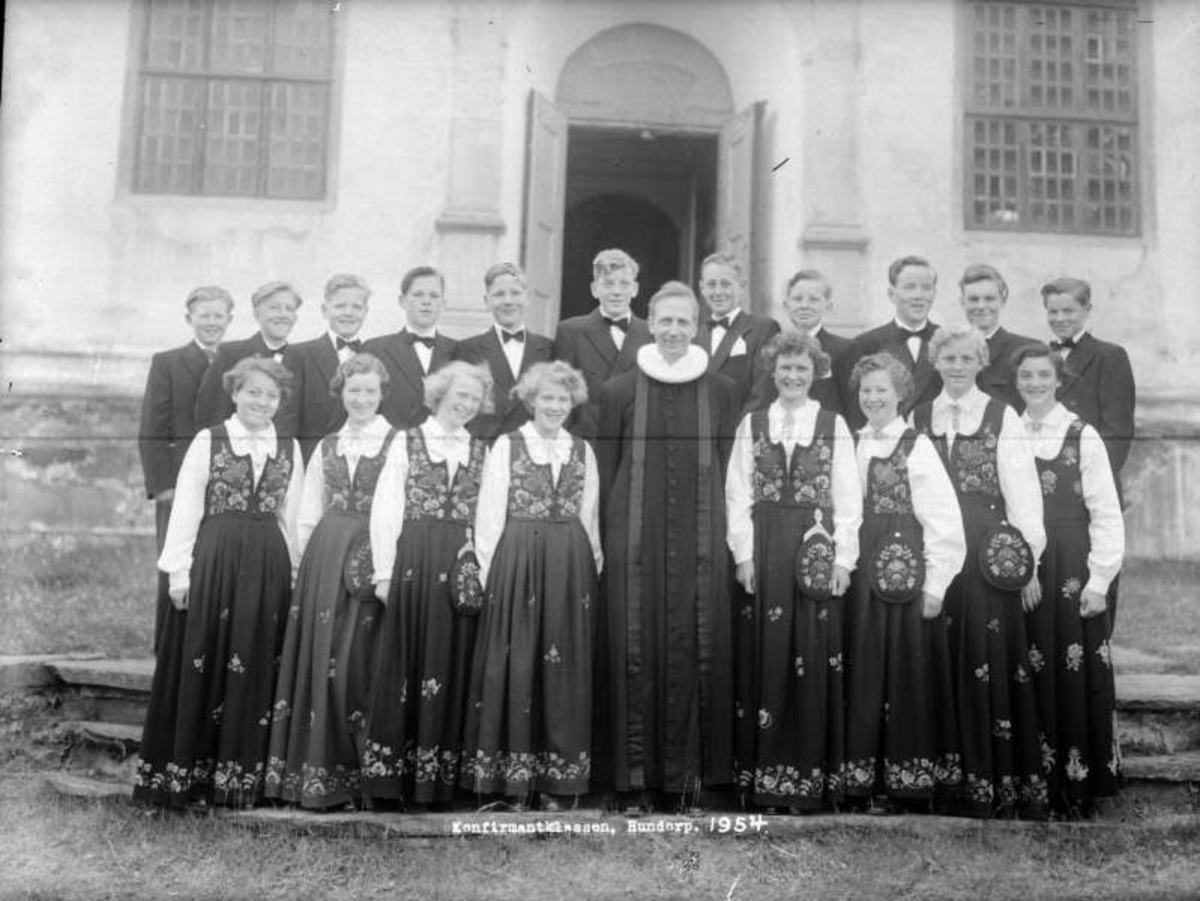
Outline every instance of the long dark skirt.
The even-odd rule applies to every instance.
[[[759,504],[754,509],[756,595],[738,597],[736,637],[737,701],[735,712],[736,782],[748,804],[814,809],[841,800],[844,774],[844,733],[842,627],[842,598],[820,603],[803,595],[797,589],[793,563],[800,538],[812,521],[811,509]]]
[[[533,791],[564,795],[587,793],[591,774],[592,692],[598,582],[592,549],[581,523],[572,521],[509,520],[491,566],[471,681],[465,733],[462,785],[476,792],[522,797]]]
[[[862,569],[855,572],[847,599],[847,694],[846,795],[867,797],[880,792],[902,800],[931,800],[936,795],[954,796],[961,790],[962,778],[946,619],[943,614],[927,622],[922,615],[922,601],[919,597],[906,604],[888,604],[873,593]],[[867,553],[879,536],[863,535],[862,549]]]
[[[360,762],[363,746],[362,725],[365,720],[381,604],[373,598],[350,596],[343,579],[345,559],[354,539],[367,529],[366,518],[327,512],[313,532],[302,560],[283,642],[269,750],[266,796],[320,809],[344,804],[359,798]]]
[[[947,589],[944,612],[950,622],[950,637],[960,734],[966,811],[976,816],[1021,814],[1035,819],[1047,815],[1047,785],[1043,770],[1044,735],[1040,726],[1020,592],[995,589],[984,580],[978,560],[978,547],[996,514],[978,505],[962,502],[967,547],[964,568]]]
[[[379,797],[424,803],[452,801],[458,783],[464,710],[478,618],[458,614],[451,607],[448,576],[457,554],[466,541],[466,524],[449,520],[427,519],[406,521],[399,541],[388,601],[382,616],[362,762],[364,798]]]
[[[1048,544],[1041,566],[1042,602],[1026,618],[1030,639],[1030,659],[1048,753],[1050,798],[1052,806],[1059,811],[1085,810],[1093,798],[1115,795],[1119,789],[1120,757],[1115,735],[1115,687],[1108,636],[1111,630],[1108,612],[1086,620],[1079,615],[1079,596],[1087,580],[1087,522],[1059,523],[1048,526]]]
[[[175,807],[199,800],[236,807],[252,806],[262,796],[278,656],[291,592],[291,564],[285,541],[274,516],[257,517],[228,513],[206,518],[201,524],[195,546],[188,611],[170,611],[159,651],[134,786],[134,799]]]

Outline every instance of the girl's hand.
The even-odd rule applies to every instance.
[[[187,611],[189,604],[189,588],[172,588],[169,592],[170,599],[175,609],[181,611]]]
[[[925,620],[931,620],[936,618],[941,614],[943,607],[943,599],[936,597],[928,592],[922,591],[922,615]]]
[[[375,597],[382,603],[386,604],[390,588],[390,579],[386,579],[380,581],[375,584]]]
[[[755,576],[753,560],[748,560],[741,563],[736,564],[736,570],[735,575],[738,582],[748,594],[755,594]]]
[[[842,597],[848,589],[850,584],[850,573],[845,567],[834,564],[831,582],[831,592],[834,597]]]
[[[1036,576],[1021,590],[1022,605],[1025,612],[1030,612],[1037,608],[1042,599],[1042,590],[1039,581]]]
[[[1107,599],[1105,594],[1085,588],[1081,593],[1080,600],[1080,616],[1086,619],[1094,617],[1104,612],[1107,608]]]

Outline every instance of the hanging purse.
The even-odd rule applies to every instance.
[[[468,532],[468,540],[459,551],[449,573],[449,591],[451,605],[456,613],[466,616],[478,616],[484,603],[484,587],[481,581],[481,569]]]
[[[1028,583],[1033,574],[1035,563],[1030,546],[1016,527],[1003,520],[987,530],[978,549],[978,561],[984,580],[994,588],[1007,591],[1021,590]]]
[[[881,601],[892,604],[907,604],[920,596],[924,585],[925,567],[923,541],[920,535],[898,530],[885,537],[866,561],[866,575],[872,591]]]
[[[794,561],[794,571],[796,584],[800,592],[812,600],[824,603],[832,598],[832,580],[834,561],[834,543],[832,537],[822,524],[823,515],[821,510],[817,508],[814,512],[814,523],[805,533],[797,549]]]

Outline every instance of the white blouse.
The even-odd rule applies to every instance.
[[[158,560],[158,569],[168,573],[171,590],[189,589],[195,541],[205,513],[205,498],[210,472],[212,432],[206,428],[197,433],[187,450],[176,481],[174,502],[162,551]],[[235,415],[224,422],[233,453],[241,456],[250,455],[254,484],[258,484],[268,459],[275,456],[277,439],[274,426],[270,424],[260,432],[251,433]],[[294,579],[300,556],[297,539],[297,519],[303,488],[304,469],[298,444],[292,439],[293,468],[284,500],[277,513],[277,519],[289,551]]]
[[[1040,483],[1030,445],[1019,415],[1006,404],[996,450],[999,488],[1005,503],[1007,521],[1021,532],[1030,547],[1035,560],[1039,560],[1046,544]],[[990,397],[974,386],[961,397],[954,401],[944,389],[932,403],[931,427],[935,435],[946,435],[950,449],[957,435],[972,435],[980,428]],[[958,428],[953,428],[954,405],[958,406]]]
[[[359,460],[365,457],[374,457],[379,453],[391,425],[384,417],[377,415],[360,431],[353,431],[348,422],[333,436],[327,436],[316,448],[306,471],[297,525],[298,551],[302,557],[312,533],[325,511],[325,474],[321,449],[324,441],[336,440],[335,454],[346,459],[349,475],[352,482]]]
[[[835,550],[835,563],[848,571],[854,570],[859,554],[858,531],[862,521],[862,496],[852,437],[842,417],[836,416],[834,431],[831,492],[833,510],[833,538]],[[736,564],[753,559],[754,538],[752,483],[755,465],[751,415],[742,418],[735,434],[734,444],[726,476],[727,542]],[[794,413],[795,423],[788,430],[784,428],[785,411],[777,399],[768,407],[768,437],[773,442],[783,442],[789,467],[796,445],[809,446],[813,440],[817,415],[821,408],[816,401],[808,400]]]
[[[485,584],[492,559],[508,518],[508,495],[510,483],[510,438],[502,435],[492,447],[485,462],[476,517],[474,537],[475,552],[481,566],[481,579]],[[595,457],[590,444],[584,442],[585,476],[579,516],[592,548],[598,572],[602,571],[603,563],[599,525],[599,480]],[[557,485],[562,466],[569,460],[574,436],[561,428],[553,438],[543,438],[530,421],[517,429],[524,438],[531,459],[538,465],[550,464],[553,479]]]
[[[966,546],[962,520],[954,487],[936,450],[926,436],[918,434],[906,461],[913,512],[923,530],[924,555],[926,569],[924,591],[940,599],[953,578],[961,569],[965,560]],[[857,465],[864,496],[868,489],[868,468],[872,458],[887,458],[894,452],[897,442],[907,428],[902,419],[896,418],[877,433],[870,427],[862,429],[856,451]]]
[[[394,439],[376,485],[372,503],[369,529],[374,571],[373,582],[390,581],[395,560],[396,544],[403,529],[406,499],[406,487],[409,465],[406,433],[400,432]],[[458,467],[467,465],[469,460],[471,436],[464,426],[448,432],[431,416],[419,426],[431,461],[437,463],[446,462],[448,482],[452,485]]]
[[[1104,594],[1122,566],[1125,541],[1124,523],[1108,456],[1102,439],[1093,427],[1085,424],[1080,435],[1080,469],[1083,500],[1089,515],[1088,531],[1090,546],[1088,557],[1089,576],[1086,588]],[[1027,410],[1022,418],[1035,456],[1044,460],[1054,459],[1060,453],[1069,425],[1076,417],[1061,404],[1057,403],[1040,422],[1033,419]]]

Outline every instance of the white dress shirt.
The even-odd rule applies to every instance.
[[[413,341],[412,346],[425,374],[429,373],[432,359],[433,349],[422,342]],[[437,335],[436,328],[421,330],[406,324],[404,331],[420,337],[435,339]]]
[[[611,324],[607,327],[616,347],[620,351],[623,347],[627,332],[616,326]],[[602,312],[601,315],[608,319],[626,322],[627,326],[631,324],[632,314],[628,313],[621,316],[613,317],[609,317]]]
[[[727,331],[726,325],[718,325],[711,328],[710,341],[710,355],[715,354],[717,348],[725,336]],[[726,320],[730,328],[741,312],[739,307],[734,307],[730,312],[719,318]]]
[[[923,590],[940,599],[953,578],[962,568],[965,559],[966,545],[961,516],[954,487],[936,450],[926,436],[918,434],[907,459],[908,482],[914,515],[922,527],[926,573]],[[864,497],[868,491],[868,471],[872,458],[889,458],[907,427],[904,421],[898,417],[877,433],[872,427],[862,428],[856,451],[857,464]],[[874,548],[867,548],[866,553],[874,552]]]
[[[206,428],[197,433],[186,453],[176,481],[174,502],[162,551],[158,560],[158,569],[169,574],[170,589],[189,589],[190,573],[198,531],[205,514],[205,497],[210,474],[212,431]],[[255,488],[260,480],[268,459],[275,457],[277,439],[274,426],[270,424],[260,432],[250,432],[235,415],[224,422],[233,454],[241,456],[250,455]],[[304,470],[299,445],[292,439],[292,471],[285,497],[276,515],[291,558],[293,579],[300,557],[297,538],[297,522],[303,487]]]
[[[485,462],[474,531],[475,552],[481,568],[481,580],[486,584],[488,570],[508,518],[508,496],[511,472],[510,439],[502,435],[492,447]],[[529,456],[536,465],[551,465],[552,478],[557,486],[563,465],[569,460],[574,437],[561,427],[553,438],[543,438],[531,421],[518,428],[525,441]],[[585,475],[579,517],[590,542],[598,573],[603,569],[603,561],[599,528],[599,480],[595,458],[590,444],[584,441]]]
[[[494,329],[514,379],[519,377],[526,343],[525,341],[505,340],[505,334],[509,331],[494,323]],[[523,324],[519,329],[525,331],[526,342],[528,339],[528,331]]]
[[[335,455],[346,459],[350,480],[353,481],[358,462],[364,457],[374,457],[379,453],[390,426],[384,417],[377,415],[360,431],[354,431],[348,421],[334,436],[327,437],[319,444],[310,461],[305,474],[302,498],[297,525],[298,549],[302,556],[313,531],[325,512],[325,489],[326,483],[323,460],[322,447],[325,441],[336,440]]]
[[[831,487],[835,563],[848,571],[854,570],[859,554],[858,533],[862,520],[862,495],[852,438],[842,418],[838,415],[835,419]],[[753,559],[754,541],[753,507],[754,441],[750,415],[746,415],[738,425],[726,477],[727,541],[735,562],[739,564]],[[777,399],[768,407],[768,437],[771,442],[783,444],[789,468],[795,446],[811,446],[820,404],[810,399],[794,412],[795,424],[787,435],[784,428],[785,410]]]
[[[1124,524],[1110,462],[1102,440],[1094,428],[1085,424],[1080,435],[1080,458],[1079,463],[1083,501],[1089,516],[1088,532],[1090,545],[1087,561],[1089,572],[1086,588],[1104,594],[1122,566],[1125,542]],[[1033,419],[1027,410],[1022,418],[1035,456],[1043,460],[1052,460],[1060,453],[1069,425],[1077,417],[1057,402],[1040,422]]]
[[[343,337],[330,330],[326,332],[338,358],[340,364],[345,362],[354,356],[355,352],[351,347],[345,346],[339,349],[338,346],[338,339]],[[352,341],[356,338],[343,339],[345,341]]]
[[[918,361],[921,348],[922,337],[914,333],[923,330],[928,323],[928,319],[914,328],[903,323],[898,318],[894,318],[894,322],[901,332],[906,334],[905,340],[906,346],[914,363]]]
[[[403,529],[406,500],[406,486],[409,469],[409,456],[406,433],[400,431],[394,439],[376,485],[370,519],[370,539],[372,550],[374,575],[373,582],[390,580],[395,561],[396,545]],[[446,462],[448,484],[452,486],[457,469],[469,463],[471,435],[464,427],[447,432],[434,417],[430,417],[417,427],[423,436],[430,460],[435,463]]]
[[[1020,418],[1011,407],[1003,405],[1003,419],[996,450],[999,488],[1004,501],[1007,521],[1021,532],[1031,549],[1034,560],[1038,560],[1045,548],[1045,534],[1040,483],[1029,442]],[[934,435],[945,435],[950,449],[957,435],[973,435],[980,427],[990,397],[973,385],[963,396],[954,401],[944,389],[932,403],[931,425]],[[958,405],[958,429],[954,430],[952,407]]]

